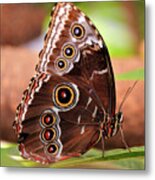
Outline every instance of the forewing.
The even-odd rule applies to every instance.
[[[52,14],[52,18],[50,24],[49,29],[45,38],[45,42],[44,47],[40,54],[40,61],[37,67],[37,72],[45,72],[50,74],[54,73],[61,76],[65,75],[70,76],[69,78],[79,79],[82,82],[86,84],[92,89],[92,93],[96,98],[98,102],[104,111],[106,113],[112,116],[115,114],[115,106],[116,102],[115,97],[115,86],[114,77],[109,55],[108,50],[103,39],[94,25],[88,17],[75,6],[71,3],[66,3],[62,2],[64,3],[59,3],[55,6]],[[80,38],[76,37],[73,31],[75,27],[73,26],[82,28],[83,36]],[[65,55],[64,53],[66,46],[72,47],[74,51],[74,55],[71,57]],[[64,67],[62,69],[62,62]]]

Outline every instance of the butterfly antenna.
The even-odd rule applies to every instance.
[[[127,96],[128,98],[134,88],[138,82],[138,81],[139,80],[135,81],[133,85],[127,89],[127,90],[120,105],[118,111],[119,113],[121,111],[122,107],[124,104],[124,103],[127,98]]]
[[[121,139],[126,149],[130,152],[131,152],[131,151],[125,139],[124,132],[121,126],[120,127]]]

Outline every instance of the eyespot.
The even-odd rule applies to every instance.
[[[41,125],[44,127],[49,127],[53,126],[56,122],[57,118],[56,114],[52,111],[50,110],[46,110],[46,112],[45,110],[41,116]]]
[[[65,58],[71,59],[75,56],[76,52],[76,51],[73,45],[69,44],[70,45],[65,45],[63,49],[63,54]]]
[[[67,107],[73,102],[75,94],[74,93],[73,89],[71,87],[64,85],[61,86],[57,88],[55,93],[56,97],[56,101],[58,105],[63,107]]]
[[[55,63],[55,66],[58,71],[64,71],[68,69],[68,64],[66,60],[61,58],[59,59],[57,59]]]
[[[49,155],[53,155],[57,154],[58,150],[59,149],[57,144],[56,143],[52,143],[50,144],[46,147],[46,151]]]
[[[74,38],[75,37],[77,39],[82,39],[84,37],[85,31],[83,26],[79,24],[74,24],[71,29],[71,32]]]
[[[43,131],[41,133],[41,139],[45,142],[49,142],[53,141],[56,137],[56,132],[54,128],[47,128],[43,129]]]
[[[63,108],[63,110],[67,110],[71,108],[76,105],[78,98],[78,93],[74,86],[71,84],[64,83],[62,84],[61,84],[55,87],[54,91],[53,92],[53,100],[56,106],[62,110]]]

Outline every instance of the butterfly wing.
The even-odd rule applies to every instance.
[[[112,116],[115,114],[115,108],[116,104],[115,95],[115,85],[113,72],[108,51],[103,39],[96,28],[88,17],[75,6],[71,3],[66,3],[58,3],[54,8],[52,15],[52,19],[49,25],[49,30],[45,37],[45,42],[43,50],[40,53],[40,61],[36,68],[38,72],[54,73],[60,75],[60,76],[65,75],[73,77],[75,79],[80,79],[81,83],[87,83],[87,86],[92,89],[92,93],[96,96],[100,105],[105,112]]]
[[[63,159],[67,157],[76,156],[82,154],[91,148],[99,139],[100,135],[99,128],[99,124],[97,120],[93,116],[92,112],[87,110],[88,107],[95,108],[95,104],[92,97],[92,101],[88,103],[87,99],[88,95],[86,91],[82,85],[78,87],[69,79],[59,76],[53,76],[43,73],[37,75],[32,79],[28,89],[24,93],[22,101],[18,108],[14,125],[15,130],[18,135],[19,149],[23,157],[29,159],[37,161],[44,163],[48,163]],[[90,119],[92,121],[90,124]]]
[[[97,30],[90,20],[76,7],[70,3],[58,3],[55,8],[49,30],[45,38],[45,42],[43,50],[39,53],[40,61],[36,68],[38,74],[32,79],[28,89],[24,93],[22,101],[18,108],[14,127],[18,135],[20,145],[19,147],[23,157],[44,163],[52,162],[72,156],[80,155],[90,149],[100,138],[100,133],[99,124],[105,120],[106,114],[113,115],[115,112],[115,87],[113,73],[109,56],[108,51],[102,38]]]

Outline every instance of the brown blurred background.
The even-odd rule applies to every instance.
[[[132,146],[144,145],[144,65],[144,19],[138,18],[144,14],[144,4],[139,4],[143,7],[137,11],[137,6],[139,9],[139,5],[134,2],[123,2],[106,4],[102,2],[104,9],[106,6],[106,11],[98,11],[99,16],[101,15],[108,21],[114,22],[115,27],[104,26],[104,31],[100,25],[99,18],[95,21],[96,15],[91,14],[91,8],[94,8],[94,5],[101,7],[101,4],[97,3],[93,4],[89,2],[91,4],[85,3],[76,3],[88,16],[89,14],[105,38],[112,57],[112,62],[116,78],[117,104],[117,108],[120,104],[123,96],[128,88],[138,79],[138,83],[129,97],[126,101],[123,107],[124,119],[124,124],[123,126],[126,139],[129,145]],[[23,91],[27,88],[29,81],[35,72],[34,70],[38,60],[39,47],[41,49],[43,45],[43,35],[48,23],[50,11],[52,8],[53,4],[6,4],[1,6],[1,26],[0,24],[1,37],[0,41],[1,45],[1,130],[1,139],[16,142],[16,137],[12,128],[12,124],[14,120],[17,105],[20,103]],[[106,142],[106,149],[120,147],[124,147],[121,141],[120,133],[116,137],[112,138]],[[115,28],[117,32],[121,31],[126,33],[121,40],[118,34],[108,35],[108,32],[113,30]],[[110,12],[112,6],[114,14],[113,17]],[[116,13],[120,14],[120,8],[122,11],[117,20]],[[118,41],[122,41],[122,46],[117,44]],[[122,23],[120,27],[115,25],[119,25]],[[37,38],[41,40],[36,41]]]

